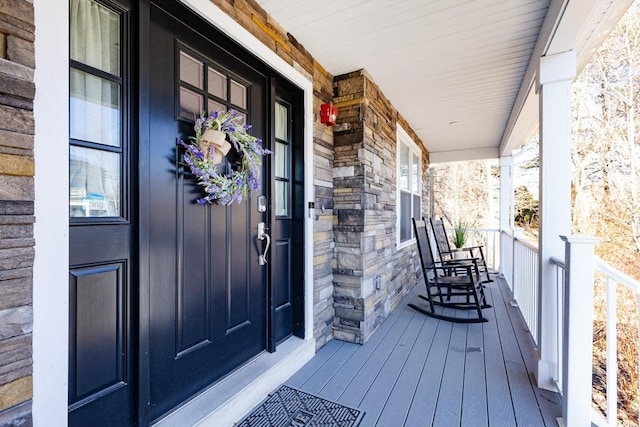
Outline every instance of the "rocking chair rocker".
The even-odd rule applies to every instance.
[[[482,309],[492,307],[487,304],[477,267],[477,260],[470,260],[466,262],[443,263],[434,260],[432,253],[425,222],[414,218],[413,222],[427,295],[418,296],[429,303],[427,308],[411,303],[407,305],[429,317],[459,323],[476,323],[489,321],[482,314]],[[450,308],[460,310],[472,310],[477,313],[477,317],[454,317],[443,312],[436,312],[436,307]],[[457,275],[451,275],[452,268],[456,271]]]

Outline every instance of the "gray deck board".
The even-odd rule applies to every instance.
[[[516,338],[514,329],[506,309],[507,302],[500,297],[495,296],[494,300],[494,304],[493,308],[499,321],[497,321],[498,328],[502,345],[507,375],[509,382],[517,425],[534,426],[539,426],[544,425],[544,423],[531,382],[530,374],[527,370]],[[492,295],[500,294],[500,289],[492,288]]]
[[[515,333],[520,349],[534,347],[534,342],[524,321],[517,307],[513,306],[509,303],[512,299],[512,293],[504,283],[499,288],[502,294],[502,298],[506,303],[506,310],[510,317]],[[553,392],[535,387],[534,390],[537,401],[541,408],[541,412],[546,425],[555,425],[557,417],[561,417],[561,407],[562,403],[558,394]],[[536,372],[537,367],[537,361],[535,352],[523,352],[522,354],[525,365],[530,373]]]
[[[467,329],[466,358],[464,372],[464,392],[462,406],[462,415],[461,426],[478,427],[488,426],[487,399],[487,387],[485,369],[485,362],[483,332],[484,325],[480,324],[468,324]]]
[[[432,346],[438,326],[435,322],[427,322],[425,319],[415,344],[412,349],[390,394],[383,407],[377,422],[381,426],[388,426],[397,425],[405,422],[408,414],[427,360],[427,357]]]
[[[334,400],[338,400],[344,393],[349,386],[353,390],[362,388],[370,373],[367,369],[375,368],[376,359],[380,359],[382,352],[386,350],[391,351],[391,348],[398,339],[401,333],[405,328],[412,316],[408,310],[402,310],[394,317],[386,320],[391,320],[392,326],[386,330],[376,332],[366,345],[360,346],[352,355],[344,365],[340,367],[330,382],[321,389],[319,395]],[[373,363],[369,360],[374,357]],[[355,403],[359,404],[359,398]]]
[[[485,310],[485,314],[489,320],[483,327],[483,332],[485,348],[485,362],[489,426],[494,427],[512,427],[516,425],[515,418],[504,361],[495,312],[495,310]],[[495,305],[492,292],[490,290],[487,294],[490,304]]]
[[[464,368],[465,360],[465,354],[467,335],[467,325],[460,323],[454,323],[452,327],[452,331],[446,358],[442,380],[439,393],[433,425],[460,425],[460,421],[462,404],[462,396],[465,372]],[[460,317],[466,312],[460,311]]]
[[[385,362],[385,364],[378,374],[372,384],[369,391],[357,406],[366,412],[362,426],[374,426],[391,392],[399,377],[412,348],[415,344],[424,323],[424,318],[416,313],[405,330],[401,338]]]
[[[366,411],[360,427],[434,427],[467,426],[473,427],[556,426],[555,420],[561,413],[560,401],[557,394],[535,388],[532,378],[536,360],[533,344],[517,308],[510,305],[510,292],[503,281],[496,280],[487,287],[487,299],[494,307],[483,311],[489,322],[478,324],[458,324],[430,318],[406,306],[408,302],[423,304],[415,295],[423,289],[423,285],[416,286],[364,346],[333,340],[322,348],[312,360],[285,383],[303,390]],[[469,312],[457,311],[457,316],[467,316]]]
[[[311,361],[306,364],[297,372],[295,376],[289,379],[287,383],[293,387],[299,387],[303,385],[308,378],[320,370],[328,360],[332,360],[334,355],[347,343],[337,340],[332,340],[323,347],[321,352],[318,352]]]

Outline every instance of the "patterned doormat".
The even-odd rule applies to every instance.
[[[282,385],[242,420],[234,425],[237,427],[357,427],[364,415],[364,411],[345,406],[319,397],[288,386]]]

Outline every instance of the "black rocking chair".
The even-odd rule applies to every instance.
[[[412,308],[430,317],[460,323],[476,323],[489,321],[482,314],[482,309],[492,307],[487,304],[477,267],[477,260],[470,260],[463,262],[456,261],[452,263],[435,261],[432,253],[425,222],[414,218],[413,222],[427,295],[419,295],[420,298],[428,302],[428,308],[413,303],[407,304]],[[437,307],[449,308],[459,310],[471,310],[477,312],[477,317],[456,317],[446,314],[444,310],[436,311]],[[452,275],[452,270],[456,270],[456,275]],[[462,270],[466,274],[461,274]]]
[[[443,262],[454,260],[453,255],[456,251],[451,250],[443,219],[435,219],[431,218],[430,221],[437,247],[439,258]],[[489,283],[494,281],[490,276],[484,255],[483,248],[482,246],[466,246],[460,250],[468,251],[470,259],[477,259],[480,272],[486,277],[483,281],[483,283]]]

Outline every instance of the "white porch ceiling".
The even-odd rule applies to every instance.
[[[605,22],[611,27],[611,10],[616,9],[618,19],[631,0],[407,0],[257,0],[261,7],[302,44],[333,76],[364,68],[418,135],[432,155],[450,160],[497,157],[516,124],[519,111],[537,111],[523,107],[532,85],[538,60],[530,61],[535,50],[537,56],[548,52],[554,34],[561,34],[563,43],[555,42],[559,47],[569,45],[582,50],[593,45],[587,41],[607,34],[610,27],[594,31]],[[569,14],[571,7],[581,6],[580,14]]]

